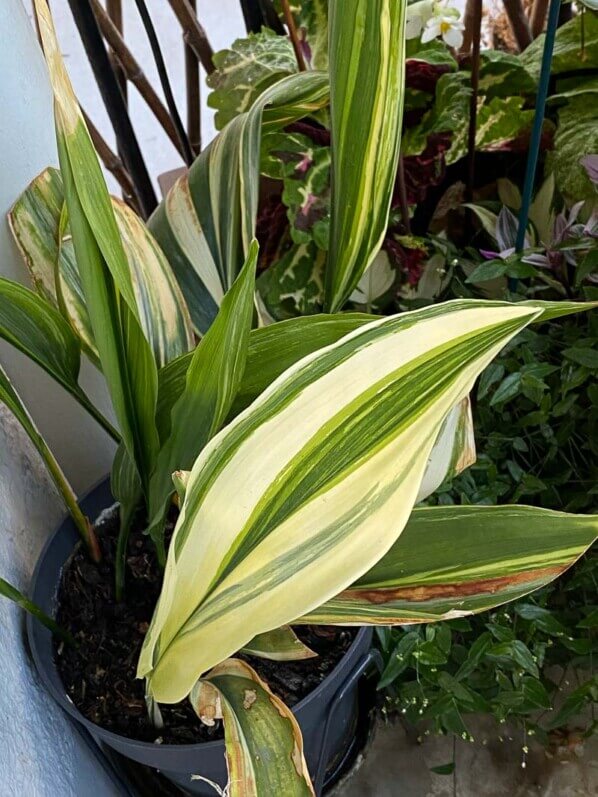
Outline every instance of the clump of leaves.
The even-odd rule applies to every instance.
[[[481,712],[496,718],[500,736],[500,725],[508,720],[523,724],[528,735],[547,745],[552,731],[565,727],[573,719],[579,724],[578,714],[598,699],[598,679],[593,670],[593,657],[598,651],[598,606],[594,604],[596,591],[595,571],[598,552],[589,553],[569,574],[551,586],[493,612],[469,618],[460,618],[440,624],[380,630],[377,637],[386,663],[379,688],[388,690],[386,711],[397,711],[411,724],[430,723],[437,733],[455,733],[465,739],[473,739],[468,724],[468,715]],[[598,727],[590,717],[583,722],[582,737],[591,736]]]

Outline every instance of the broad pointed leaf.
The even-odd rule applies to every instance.
[[[303,618],[302,622],[331,624],[403,624],[439,621],[484,611],[522,596],[554,580],[576,561],[598,536],[598,516],[573,515],[526,506],[452,506],[415,508],[402,534],[386,555],[351,587]]]
[[[212,726],[217,719],[223,719],[229,780],[227,794],[231,797],[260,797],[268,795],[284,797],[314,797],[315,793],[312,786],[304,757],[301,731],[291,710],[274,694],[249,665],[237,659],[230,659],[220,664],[195,685],[190,695],[191,704],[202,722]]]
[[[176,702],[188,692],[199,675],[243,646],[254,636],[290,622],[332,598],[369,569],[392,547],[405,525],[419,492],[429,457],[449,411],[467,396],[476,378],[509,340],[535,319],[558,312],[558,303],[515,304],[461,300],[375,321],[291,366],[244,412],[210,441],[194,464],[168,557],[162,594],[141,654],[138,674],[149,678],[149,690],[159,702]]]
[[[278,661],[292,661],[313,658],[318,655],[302,642],[290,626],[283,626],[275,630],[258,635],[243,648],[243,652],[260,658]]]

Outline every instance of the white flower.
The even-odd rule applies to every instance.
[[[448,8],[437,4],[434,8],[434,14],[427,22],[421,38],[422,43],[427,43],[441,35],[447,45],[456,49],[460,47],[463,41],[463,32],[464,26],[460,19],[460,15],[458,10],[453,8]]]
[[[421,0],[408,6],[406,10],[406,40],[418,38],[422,32],[426,23],[433,16],[435,4],[434,0]]]

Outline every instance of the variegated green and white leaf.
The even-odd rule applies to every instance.
[[[515,304],[461,300],[375,321],[303,359],[287,370],[244,412],[209,442],[193,467],[167,561],[163,590],[139,661],[138,675],[147,677],[149,690],[159,702],[175,702],[186,695],[199,675],[246,644],[254,636],[280,626],[326,602],[370,568],[388,551],[403,529],[419,493],[429,456],[450,410],[467,396],[476,378],[509,340],[535,319],[573,311],[574,305],[543,303]]]
[[[216,319],[193,353],[187,370],[184,389],[172,407],[169,428],[163,431],[163,441],[150,482],[149,504],[150,534],[161,536],[167,511],[174,488],[171,477],[175,470],[190,468],[201,450],[212,436],[220,429],[229,412],[244,372],[253,311],[253,302],[258,251],[258,243],[253,241],[247,262],[236,282],[224,298]]]
[[[178,181],[149,220],[149,227],[166,253],[183,291],[196,329],[203,334],[214,319],[223,295],[231,286],[245,261],[251,242],[255,236],[259,190],[260,151],[262,127],[266,130],[279,128],[326,105],[329,98],[327,75],[321,73],[305,72],[284,78],[266,90],[256,101],[250,111],[236,116],[198,157],[186,177]]]
[[[283,626],[277,629],[258,635],[243,648],[243,652],[260,658],[278,661],[287,661],[304,660],[318,655],[302,642],[290,626]]]
[[[12,208],[9,217],[12,231],[39,292],[61,309],[93,357],[97,357],[90,323],[65,210],[63,181],[60,172],[53,168],[48,168],[34,179]],[[119,199],[111,197],[113,209],[126,254],[140,320],[146,337],[152,346],[158,367],[191,349],[194,341],[189,314],[179,286],[163,253],[143,223],[131,209]]]
[[[330,241],[326,291],[326,307],[333,312],[341,308],[378,252],[386,231],[398,160],[403,109],[405,58],[405,16],[407,3],[394,0],[331,0],[329,5],[332,162],[333,172]]]
[[[239,114],[248,111],[256,99],[261,93],[283,77],[297,72],[297,64],[292,45],[289,39],[265,28],[261,32],[249,34],[246,38],[238,39],[227,49],[214,53],[213,60],[215,69],[207,78],[206,82],[211,91],[208,97],[208,106],[216,109],[215,124],[219,131],[233,118]]]
[[[315,797],[303,752],[303,743],[300,728],[291,710],[274,694],[249,665],[239,659],[230,659],[221,663],[195,685],[190,695],[190,702],[202,722],[210,727],[218,719],[223,719],[229,782],[227,789],[228,797],[264,797],[268,795],[284,797]]]
[[[573,515],[527,506],[451,506],[415,508],[402,534],[389,551],[373,568],[348,589],[303,618],[300,622],[331,624],[403,624],[440,621],[484,611],[527,594],[557,578],[581,556],[598,536],[598,516]]]
[[[131,272],[100,166],[61,57],[51,17],[46,0],[34,0],[40,36],[53,87],[57,144],[69,220],[78,268],[95,342],[125,446],[138,471],[143,487],[147,488],[158,445],[158,438],[154,419],[157,393],[157,370],[152,351],[143,333]]]

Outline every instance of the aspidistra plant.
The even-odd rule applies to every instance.
[[[247,665],[231,656],[240,649],[279,660],[312,655],[294,636],[289,624],[316,623],[355,625],[438,621],[490,608],[545,584],[573,563],[596,538],[598,519],[523,507],[413,507],[474,459],[468,396],[475,379],[506,343],[530,324],[588,308],[574,303],[456,301],[389,318],[339,313],[298,319],[252,330],[256,246],[252,241],[256,215],[261,129],[308,115],[331,99],[334,186],[328,289],[329,308],[338,310],[377,252],[388,212],[400,130],[405,3],[389,0],[334,0],[330,3],[331,73],[296,74],[272,86],[247,113],[233,119],[167,199],[151,222],[171,265],[147,230],[110,199],[61,59],[45,0],[34,0],[53,85],[61,174],[50,172],[35,182],[11,216],[13,226],[42,296],[21,288],[37,307],[28,334],[17,334],[10,313],[0,317],[0,332],[42,366],[86,406],[76,379],[81,348],[101,366],[109,387],[121,441],[113,471],[113,488],[121,503],[120,562],[124,556],[127,524],[137,506],[143,505],[159,558],[163,556],[163,519],[176,485],[181,509],[165,562],[164,585],[138,665],[150,699],[171,704],[188,696],[199,717],[208,724],[224,719],[231,795],[313,795],[298,726],[292,714]],[[76,355],[65,359],[60,343],[44,349],[39,334],[46,307],[63,319]],[[189,317],[202,339],[195,347]],[[44,223],[60,234],[43,236]],[[359,118],[360,97],[369,109]]]

